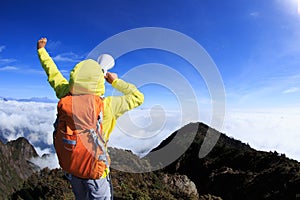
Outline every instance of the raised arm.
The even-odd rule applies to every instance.
[[[111,83],[113,87],[124,94],[123,96],[119,96],[109,97],[108,98],[110,102],[111,108],[114,115],[117,118],[127,111],[128,111],[139,106],[140,105],[144,102],[144,95],[137,89],[135,85],[126,82],[118,78],[116,74],[110,73],[108,72],[106,76],[106,80],[110,83]]]
[[[53,89],[55,90],[56,95],[59,99],[65,96],[69,91],[69,83],[63,76],[52,59],[49,55],[45,48],[47,42],[47,38],[41,38],[37,43],[38,55],[42,66],[46,73],[48,77],[48,81]]]

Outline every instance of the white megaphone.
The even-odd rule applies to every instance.
[[[97,61],[99,64],[103,69],[104,76],[105,76],[108,70],[114,67],[115,63],[115,61],[113,57],[111,55],[107,54],[103,54],[99,56],[97,60]]]

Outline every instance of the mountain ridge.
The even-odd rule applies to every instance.
[[[187,150],[177,159],[169,165],[159,170],[146,173],[127,173],[112,168],[111,173],[113,183],[115,190],[114,195],[115,199],[205,199],[222,199],[226,200],[237,199],[243,199],[247,200],[258,199],[300,199],[300,163],[276,152],[270,152],[258,151],[252,148],[247,144],[229,137],[213,129],[210,130],[216,134],[220,134],[220,138],[210,153],[205,158],[198,158],[199,151],[207,132],[210,127],[202,123],[191,123],[180,129],[172,134],[151,151],[158,151],[166,146],[171,141],[175,143],[179,149],[181,145],[185,145],[184,140],[176,138],[176,134],[188,135],[191,129],[197,128],[197,134]],[[21,188],[17,189],[11,196],[12,199],[37,199],[46,197],[58,199],[74,199],[68,181],[64,179],[63,173],[60,169],[53,170],[45,169],[35,173],[24,182]],[[145,163],[151,166],[151,157],[147,158],[143,161],[139,158],[130,152],[116,149],[110,149],[110,153],[112,157],[112,167],[117,164],[123,163],[123,168],[126,172],[126,163],[133,163],[136,168],[145,167]],[[37,196],[29,196],[33,194]]]

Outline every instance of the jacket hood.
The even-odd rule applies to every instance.
[[[105,82],[104,75],[102,71],[102,67],[95,61],[91,59],[87,59],[89,60],[84,60],[77,64],[73,69],[70,74],[70,78],[69,82],[70,86],[70,92],[73,94],[93,94],[99,96],[103,96],[105,92],[105,88],[104,84]]]

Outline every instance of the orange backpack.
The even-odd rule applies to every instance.
[[[81,178],[92,179],[97,179],[101,177],[105,169],[109,167],[108,161],[109,159],[106,149],[106,143],[103,139],[102,123],[103,117],[103,100],[99,96],[93,95],[68,95],[60,100],[57,107],[58,112],[56,129],[54,135],[54,145],[59,161],[61,168],[68,173]]]

